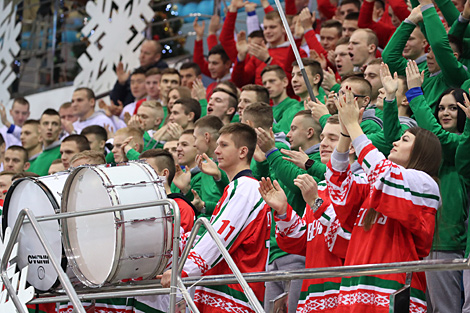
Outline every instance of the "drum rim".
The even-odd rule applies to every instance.
[[[82,283],[89,287],[98,288],[106,284],[106,281],[110,281],[116,274],[117,264],[119,260],[116,256],[122,254],[122,246],[121,244],[123,236],[122,229],[120,228],[116,229],[115,234],[115,240],[113,261],[106,278],[104,282],[98,284],[95,282],[91,281],[83,274],[75,260],[75,255],[73,254],[68,235],[68,229],[67,224],[64,220],[61,224],[63,246],[68,260],[74,273]],[[85,170],[93,170],[101,180],[103,186],[112,184],[109,178],[99,167],[91,165],[83,165],[74,169],[65,182],[62,200],[61,212],[66,214],[67,203],[70,188],[75,176],[79,173]],[[108,194],[112,206],[120,204],[119,198],[114,188],[108,188]],[[119,211],[110,212],[114,215],[114,221],[122,221],[122,215]]]
[[[106,279],[99,284],[91,281],[82,273],[75,260],[68,238],[67,223],[63,222],[61,224],[63,246],[70,265],[74,273],[81,282],[89,287],[98,288],[113,282],[123,266],[119,262],[123,255],[125,247],[121,244],[124,239],[124,229],[120,227],[115,230],[116,238],[114,250],[114,256],[113,263],[108,272]],[[80,172],[85,169],[93,170],[100,178],[103,186],[113,185],[106,172],[101,169],[116,166],[124,166],[128,164],[134,164],[142,168],[150,178],[156,181],[159,176],[155,171],[147,162],[140,160],[133,160],[126,162],[121,162],[114,165],[103,165],[99,166],[87,165],[80,166],[74,169],[65,182],[64,189],[62,196],[62,201],[61,212],[65,213],[66,211],[70,188],[75,176]],[[164,240],[163,244],[165,252],[171,250],[172,240],[172,236],[173,222],[165,223]],[[121,202],[115,187],[107,187],[112,206],[121,204]],[[160,262],[159,266],[155,267],[154,271],[142,279],[149,279],[154,277],[165,269],[170,258],[166,258],[166,262]],[[164,187],[160,189],[154,184],[152,185],[156,192],[162,199],[167,197]],[[124,217],[121,211],[113,211],[115,222],[124,221]],[[167,205],[163,205],[166,216],[171,214],[171,208]]]
[[[31,181],[37,185],[44,192],[51,203],[55,212],[60,212],[60,207],[48,186],[41,181],[40,178],[51,176],[57,176],[58,173],[52,175],[37,177],[24,177],[14,181],[8,190],[5,198],[4,205],[2,211],[2,235],[3,237],[8,226],[8,213],[9,211],[11,198],[14,191],[18,186],[18,185],[24,181]],[[62,269],[65,271],[67,267],[67,258],[63,258],[65,250],[63,244],[62,235],[60,235],[62,243],[61,246],[62,254],[59,258]],[[60,285],[60,281],[57,274],[56,282],[48,289],[44,290],[38,289],[37,287],[28,282],[31,286],[34,286],[35,290],[42,292],[46,292],[53,291]],[[69,173],[66,171],[62,171],[61,173]],[[61,224],[58,220],[57,223]]]
[[[164,242],[163,240],[164,247],[164,251],[169,251],[172,244],[172,232],[173,226],[172,228],[173,223],[171,221],[168,228],[168,223],[165,223],[164,226],[166,228],[164,232]],[[132,161],[132,163],[135,163],[142,167],[155,182],[159,176],[153,168],[146,162],[142,160],[137,161]],[[166,262],[160,262],[160,266],[156,267],[154,272],[144,279],[154,278],[156,275],[164,270],[168,264],[169,258],[167,258]],[[161,195],[161,199],[167,198],[166,191],[162,196],[161,192],[165,188],[160,189],[153,183],[153,187],[157,193]],[[171,208],[167,205],[163,205],[166,215],[171,214]]]

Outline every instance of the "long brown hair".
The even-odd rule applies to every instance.
[[[412,127],[405,131],[414,134],[415,138],[406,169],[413,169],[425,172],[436,180],[437,180],[438,173],[441,162],[441,145],[437,136],[433,133],[423,128],[417,127]],[[369,230],[377,218],[378,212],[373,208],[370,207],[364,218],[364,230]]]

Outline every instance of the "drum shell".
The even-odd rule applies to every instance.
[[[75,274],[85,285],[92,287],[99,287],[103,285],[117,283],[125,279],[142,278],[152,278],[158,273],[162,272],[168,260],[168,253],[171,248],[171,221],[169,217],[171,212],[168,206],[156,206],[152,207],[85,216],[69,219],[62,224],[63,238],[66,255]],[[106,165],[100,166],[83,166],[74,170],[69,177],[65,185],[62,201],[62,212],[73,212],[90,210],[122,204],[129,204],[153,201],[166,198],[166,194],[161,180],[152,168],[144,162],[129,162],[113,166]]]
[[[53,215],[60,211],[61,198],[63,187],[68,176],[69,172],[65,171],[50,175],[37,178],[29,177],[16,180],[9,189],[5,199],[2,216],[2,228],[4,233],[6,227],[13,227],[17,217],[23,208],[29,208],[32,213],[36,216]],[[59,283],[57,274],[31,224],[24,224],[20,231],[18,239],[18,251],[17,262],[20,269],[29,264],[27,281],[38,291],[43,292],[55,290]],[[45,235],[47,240],[51,246],[57,262],[60,263],[65,272],[67,263],[62,246],[59,222],[57,219],[52,221],[40,222],[39,224]]]

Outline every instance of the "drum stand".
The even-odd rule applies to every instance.
[[[64,296],[42,298],[31,301],[31,303],[47,303],[71,300],[76,312],[85,313],[85,309],[79,300],[85,300],[142,295],[169,294],[170,298],[169,313],[175,313],[177,291],[179,290],[192,312],[200,313],[184,284],[181,275],[184,264],[195,241],[199,229],[203,225],[216,244],[219,250],[234,274],[236,279],[242,287],[249,301],[256,313],[265,312],[256,297],[210,223],[205,217],[197,220],[189,237],[181,258],[179,258],[180,226],[180,216],[179,207],[172,198],[138,204],[121,205],[80,212],[64,213],[36,218],[28,208],[23,209],[18,216],[2,257],[0,267],[1,277],[10,298],[19,313],[26,313],[14,287],[7,274],[8,261],[14,246],[17,241],[21,227],[26,223],[30,223],[46,252],[58,276],[66,295]],[[114,291],[120,287],[113,287],[114,292],[106,292],[106,287],[96,289],[96,293],[78,295],[72,284],[54,255],[52,248],[38,222],[53,220],[59,220],[75,217],[148,207],[169,204],[173,210],[174,227],[173,236],[173,268],[178,269],[171,272],[171,279],[170,288],[150,288],[119,291]]]

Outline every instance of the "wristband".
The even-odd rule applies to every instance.
[[[272,59],[272,58],[270,55],[265,61],[264,63],[269,64],[269,63]]]
[[[345,134],[341,132],[340,133],[341,135],[345,137],[350,138],[350,136]]]

